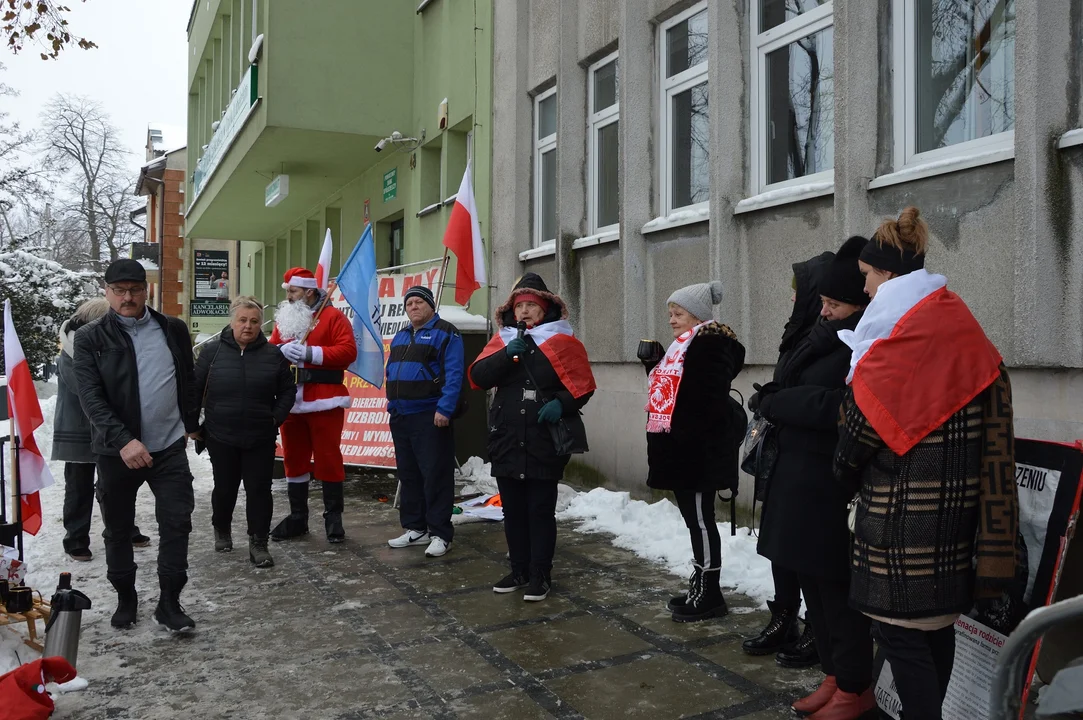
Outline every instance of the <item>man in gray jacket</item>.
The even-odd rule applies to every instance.
[[[146,306],[147,288],[145,269],[132,259],[115,260],[105,272],[106,296],[111,310],[99,320],[80,328],[75,335],[74,365],[81,405],[92,425],[92,448],[97,458],[98,483],[97,496],[105,527],[107,577],[118,594],[118,607],[110,622],[115,627],[128,627],[137,620],[136,568],[130,535],[134,526],[136,494],[144,482],[154,492],[159,535],[158,574],[161,592],[154,619],[173,631],[192,630],[195,624],[179,604],[180,593],[187,582],[188,548],[194,502],[193,483],[186,452],[187,437],[198,432],[199,399],[195,397],[194,364],[190,335],[184,321],[162,315]]]
[[[57,360],[57,375],[58,391],[54,416],[54,426],[51,460],[64,462],[65,493],[63,511],[63,521],[66,533],[63,544],[66,553],[75,561],[90,561],[93,555],[90,549],[90,532],[94,498],[96,457],[91,448],[91,425],[79,403],[73,361],[75,332],[81,327],[100,318],[109,311],[109,303],[103,296],[85,301],[61,327],[60,334],[61,351]],[[131,539],[134,547],[146,547],[150,545],[150,538],[140,533],[138,526],[133,525]]]

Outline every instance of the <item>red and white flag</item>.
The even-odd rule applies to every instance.
[[[323,245],[315,272],[315,276],[318,288],[325,291],[328,288],[333,247],[331,231],[328,227],[325,236],[325,240]]]
[[[461,305],[467,305],[474,291],[487,283],[484,254],[477,209],[472,184],[472,171],[470,162],[468,161],[442,244],[457,256],[457,270],[455,284],[455,301]]]
[[[8,389],[7,397],[9,417],[13,418],[16,432],[20,442],[19,458],[22,517],[22,530],[35,536],[42,526],[42,515],[39,491],[54,482],[47,464],[35,441],[34,432],[43,422],[43,417],[29,367],[15,329],[11,312],[10,300],[4,300],[4,343],[5,367]]]

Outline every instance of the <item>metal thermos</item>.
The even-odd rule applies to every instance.
[[[85,594],[71,588],[71,573],[64,572],[60,574],[58,587],[51,601],[51,616],[46,626],[43,657],[63,656],[73,667],[76,667],[81,626],[81,612],[91,608],[91,603]]]

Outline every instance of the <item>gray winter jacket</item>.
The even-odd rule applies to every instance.
[[[83,324],[78,322],[72,327],[73,320],[68,320],[61,326],[60,337],[62,349],[57,361],[58,373],[58,391],[55,410],[52,451],[51,460],[58,461],[85,463],[94,463],[96,458],[91,448],[91,426],[80,405],[78,394],[78,385],[73,366],[75,330]]]

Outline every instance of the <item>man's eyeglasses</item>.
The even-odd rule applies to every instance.
[[[129,295],[134,298],[139,297],[146,293],[146,287],[143,286],[129,287],[124,288],[112,286],[108,286],[110,291],[117,297],[122,297]]]

